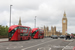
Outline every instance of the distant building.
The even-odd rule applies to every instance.
[[[65,11],[62,19],[62,34],[60,31],[56,31],[56,26],[52,27],[54,26],[51,26],[51,30],[50,31],[48,25],[46,28],[44,25],[44,36],[47,36],[56,35],[60,36],[58,35],[66,35],[67,33],[67,19]]]
[[[46,28],[44,25],[44,36],[47,36],[56,35],[60,36],[58,35],[66,35],[67,33],[67,19],[65,11],[62,19],[62,34],[60,31],[56,31],[56,26],[52,27],[54,26],[51,26],[51,30],[50,31],[48,25]]]
[[[21,22],[21,18],[20,16],[18,25],[22,25]]]
[[[44,25],[44,36],[49,36],[54,35],[58,35],[58,36],[62,34],[61,32],[56,31],[56,26],[52,27],[54,26],[51,26],[51,30],[50,31],[48,25],[46,28]]]

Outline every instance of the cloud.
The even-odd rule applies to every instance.
[[[47,26],[51,27],[52,26],[56,26],[58,32],[60,30],[61,32],[62,28],[62,21],[64,10],[66,13],[66,14],[68,21],[68,33],[75,32],[74,29],[75,25],[74,20],[75,22],[75,13],[74,15],[75,11],[75,0],[9,0],[5,1],[7,0],[4,0],[0,1],[0,24],[4,25],[8,25],[9,26],[10,12],[10,5],[14,5],[11,7],[11,24],[13,25],[14,24],[18,24],[19,20],[19,17],[21,17],[21,19],[22,25],[29,26],[32,28],[34,28],[35,22],[34,18],[35,20],[35,16],[37,16],[36,19],[36,26],[39,27],[43,27],[44,25]]]

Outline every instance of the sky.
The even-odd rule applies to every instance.
[[[65,11],[68,22],[67,23],[67,33],[75,33],[75,0],[0,0],[0,25],[6,26],[7,24],[9,27],[10,13],[10,5],[12,5],[11,8],[11,25],[15,25],[13,24],[17,25],[19,21],[20,16],[21,18],[21,22],[23,26],[28,26],[32,28],[34,28],[35,24],[35,19],[34,21],[36,15],[36,27],[39,27],[48,26],[51,31],[51,26],[54,26],[52,27],[56,26],[56,30],[62,32],[62,20],[64,12]]]

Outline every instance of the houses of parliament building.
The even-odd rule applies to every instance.
[[[44,30],[44,36],[47,36],[56,35],[60,36],[58,35],[66,35],[67,33],[67,20],[66,13],[64,12],[62,20],[62,32],[58,31],[56,31],[56,26],[52,27],[54,26],[51,26],[51,30],[50,31],[48,25],[47,27],[45,26],[40,28]],[[23,25],[21,23],[21,19],[20,17],[18,25]]]
[[[44,26],[44,36],[47,36],[56,35],[60,36],[58,35],[66,35],[67,33],[67,20],[66,13],[64,12],[62,20],[62,32],[58,31],[56,31],[56,26],[52,27],[54,26],[51,26],[51,30],[50,31],[48,26],[46,26],[48,27]]]

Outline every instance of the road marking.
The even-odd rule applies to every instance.
[[[36,42],[41,41],[41,42],[45,41],[49,39],[52,40],[50,38],[46,39],[46,38],[42,39],[39,39],[35,40],[37,39],[32,39],[33,41],[26,41],[26,43],[32,43],[34,41]]]
[[[64,50],[64,48],[65,48],[70,44],[72,43],[70,43],[63,48],[61,49]]]
[[[6,49],[13,49],[18,48],[22,48],[24,46],[18,46],[20,47],[16,46],[14,47],[10,48],[12,47],[6,47]],[[25,41],[25,43],[27,42],[30,43],[34,41]],[[46,39],[42,39],[44,40],[48,40],[50,38]],[[33,40],[36,42],[38,42],[38,40]],[[9,46],[12,46],[12,44],[9,44]],[[42,40],[41,38],[40,41]],[[16,43],[19,44],[21,43]]]
[[[51,48],[48,49],[51,50]]]
[[[16,48],[15,46],[14,48]]]
[[[22,48],[24,46],[16,46],[12,47],[8,47],[5,49],[11,49]]]
[[[50,48],[48,49],[51,50],[51,48],[49,47],[44,48],[46,47],[40,47],[42,48],[38,48],[37,50],[44,49],[42,50],[46,50],[46,48]]]
[[[40,47],[42,48],[38,48],[37,50],[42,49],[43,48],[44,50],[44,47]]]
[[[8,47],[5,49],[10,49]]]
[[[21,47],[23,47],[22,45]]]
[[[23,50],[28,49],[34,47],[44,44],[50,42],[55,41],[57,39],[53,40],[52,40],[45,42],[32,46],[26,48],[20,49]]]

